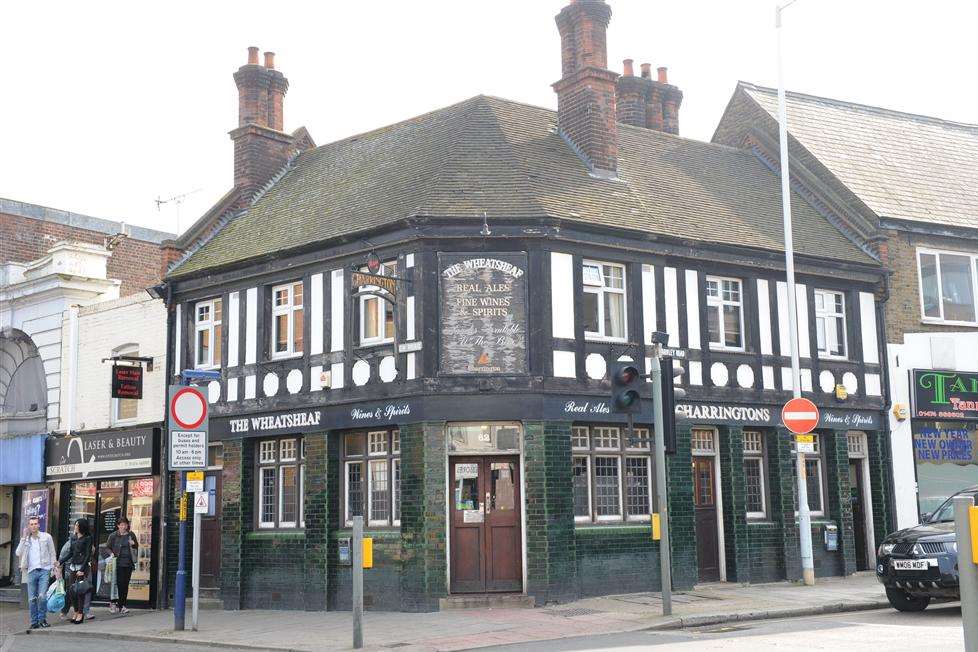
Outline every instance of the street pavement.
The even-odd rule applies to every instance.
[[[626,632],[657,628],[686,628],[742,621],[878,608],[886,605],[883,591],[872,573],[861,573],[848,578],[822,578],[814,588],[786,582],[746,586],[737,584],[706,584],[674,596],[674,616],[662,617],[660,595],[651,592],[583,599],[572,603],[528,609],[508,608],[456,610],[420,614],[368,611],[363,618],[366,649],[398,649],[402,652],[437,652]],[[312,651],[349,649],[352,629],[350,612],[316,612],[252,610],[244,611],[202,610],[199,631],[174,632],[172,611],[141,611],[124,617],[110,614],[104,609],[95,609],[96,619],[78,627],[53,621],[53,628],[32,633],[28,638],[44,639],[94,637],[130,642],[180,642],[180,647],[203,644],[218,647]],[[26,611],[12,612],[2,610],[3,630],[23,632],[27,622]]]
[[[708,626],[675,631],[638,631],[484,648],[484,652],[544,652],[599,651],[632,652],[649,649],[680,652],[705,650],[744,651],[782,650],[802,647],[806,650],[884,651],[889,652],[938,650],[949,652],[964,650],[960,605],[936,605],[921,613],[907,614],[890,609]]]

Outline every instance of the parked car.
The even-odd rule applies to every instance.
[[[933,599],[950,600],[960,600],[960,595],[954,517],[953,499],[957,496],[969,496],[973,498],[978,494],[978,485],[961,491],[949,498],[920,525],[898,531],[887,536],[879,548],[876,571],[878,579],[884,586],[888,600],[895,609],[902,611],[922,611]]]

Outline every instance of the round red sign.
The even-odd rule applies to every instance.
[[[811,401],[805,398],[794,398],[785,403],[782,409],[782,422],[787,429],[796,434],[806,434],[810,432],[818,425],[819,419],[819,411],[817,406]]]
[[[200,390],[194,387],[183,387],[174,394],[170,404],[170,411],[173,421],[180,427],[191,431],[201,425],[207,415],[207,402]]]

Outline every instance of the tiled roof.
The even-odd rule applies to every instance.
[[[880,217],[929,222],[950,226],[978,228],[978,125],[966,124],[797,93],[787,93],[787,121],[790,134],[817,158],[854,194]],[[739,87],[775,119],[777,115],[777,90],[740,82]]]
[[[783,251],[778,178],[750,152],[623,125],[619,125],[619,181],[594,178],[556,130],[556,112],[486,96],[477,97],[391,126],[302,152],[289,171],[243,215],[233,220],[170,275],[178,276],[392,224],[411,217],[468,218],[481,221],[484,210],[492,221],[527,218],[551,218],[622,228],[699,241]],[[796,251],[813,256],[872,264],[876,262],[841,234],[797,194],[793,198]]]

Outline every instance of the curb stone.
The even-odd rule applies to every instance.
[[[22,633],[27,635],[58,636],[66,636],[88,638],[99,638],[124,641],[144,642],[161,644],[190,645],[220,649],[243,649],[267,652],[309,652],[298,648],[257,646],[245,644],[235,644],[201,639],[168,637],[163,635],[148,635],[120,634],[104,632],[80,631],[71,630],[62,632],[52,628],[44,630],[28,630]]]

